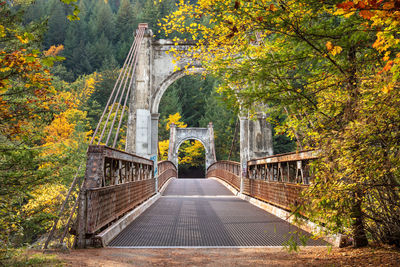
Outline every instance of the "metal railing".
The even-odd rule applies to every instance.
[[[82,191],[79,215],[78,233],[81,235],[93,234],[138,205],[156,193],[153,161],[122,151],[105,146],[97,145],[93,145],[88,148],[87,167],[85,177],[85,183]]]
[[[309,162],[318,158],[318,152],[313,150],[307,151],[295,152],[277,155],[251,160],[247,162],[247,175],[249,179],[265,180],[266,181],[291,183],[309,185],[311,178],[310,167]]]
[[[158,189],[159,191],[162,187],[170,178],[177,177],[177,169],[175,165],[170,161],[162,161],[158,162]]]
[[[240,163],[229,161],[219,161],[211,165],[207,171],[207,177],[216,177],[223,180],[233,186],[239,191],[242,189],[243,193],[250,196],[272,204],[286,210],[290,210],[301,202],[301,193],[312,181],[312,173],[310,169],[310,163],[318,158],[318,151],[303,151],[277,155],[251,160],[247,162],[247,169],[244,175],[241,188],[240,173]]]
[[[232,161],[218,161],[209,166],[207,170],[207,175],[206,173],[207,178],[211,177],[215,177],[219,178],[223,180],[235,188],[235,189],[240,190],[240,163]]]
[[[286,210],[291,210],[301,203],[301,193],[310,183],[312,179],[312,175],[310,171],[310,162],[318,158],[318,151],[303,151],[271,156],[263,158],[251,160],[247,162],[247,176],[243,182],[243,193],[272,204]]]

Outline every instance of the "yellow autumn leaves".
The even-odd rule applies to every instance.
[[[343,49],[339,46],[336,46],[332,44],[333,43],[329,41],[326,43],[326,47],[329,53],[330,53],[334,56],[338,54],[340,54]]]
[[[94,73],[85,79],[83,88],[74,92],[57,92],[56,99],[60,106],[65,105],[65,110],[58,114],[50,124],[44,128],[43,149],[41,155],[41,157],[50,159],[42,163],[41,168],[53,168],[53,163],[50,158],[62,158],[66,157],[67,151],[73,149],[77,149],[82,142],[89,139],[91,131],[81,131],[76,128],[82,122],[86,121],[87,113],[79,109],[81,105],[86,103],[94,91],[96,82],[97,84],[101,78],[100,74]]]

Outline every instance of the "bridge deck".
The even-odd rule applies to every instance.
[[[292,235],[294,240],[299,240],[298,236],[291,232],[298,231],[307,236],[307,233],[235,196],[227,189],[217,181],[209,179],[173,179],[161,198],[118,235],[108,246],[115,247],[201,247],[282,246]],[[325,241],[309,239],[307,245],[325,245]]]

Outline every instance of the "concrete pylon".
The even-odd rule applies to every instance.
[[[178,79],[191,73],[201,73],[203,70],[200,63],[189,58],[183,57],[179,60],[175,60],[173,56],[169,51],[173,48],[180,51],[188,49],[195,44],[187,43],[181,43],[177,44],[172,40],[154,40],[153,33],[150,29],[146,29],[142,41],[138,56],[137,66],[134,74],[135,80],[134,86],[130,96],[127,135],[125,151],[132,153],[148,158],[157,157],[158,141],[158,122],[159,118],[158,109],[162,96],[171,84]]]
[[[196,140],[200,141],[203,145],[205,149],[205,164],[206,170],[212,163],[216,162],[216,158],[214,137],[213,126],[212,122],[210,122],[207,128],[196,128],[192,127],[184,128],[177,128],[175,124],[172,123],[170,126],[170,136],[169,143],[168,160],[173,162],[178,169],[178,158],[179,148],[182,143],[187,140]]]
[[[240,121],[240,159],[241,173],[240,171],[241,182],[240,191],[243,192],[243,180],[247,175],[247,160],[273,155],[273,144],[272,127],[270,123],[266,121],[267,117],[266,112],[259,112],[250,120],[248,112],[241,112]]]

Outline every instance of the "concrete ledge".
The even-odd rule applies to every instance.
[[[304,220],[300,223],[295,223],[294,216],[289,212],[268,203],[260,200],[241,193],[233,187],[224,181],[216,177],[209,178],[216,180],[228,188],[233,194],[242,199],[280,218],[292,224],[309,233],[318,235],[319,233],[324,232],[325,229],[308,220]],[[344,235],[339,234],[337,235],[321,236],[321,238],[336,247],[340,247],[345,237]]]
[[[129,212],[116,222],[102,232],[98,234],[95,238],[98,239],[103,247],[106,247],[111,240],[121,232],[133,221],[139,216],[147,209],[153,204],[161,197],[161,193],[157,193],[143,203]]]
[[[159,191],[161,195],[163,194],[170,182],[174,179],[176,179],[176,177],[172,177],[166,181]]]

